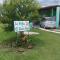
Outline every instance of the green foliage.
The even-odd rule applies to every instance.
[[[0,31],[3,32],[4,30],[4,26],[0,21]]]
[[[37,16],[39,16],[38,10],[40,7],[39,7],[39,4],[35,0],[10,0],[10,2],[8,3],[6,2],[4,3],[3,8],[4,9],[4,13],[3,14],[4,15],[4,18],[7,18],[5,20],[9,22],[10,21],[11,22],[12,20],[25,20],[26,19],[27,20],[27,19],[31,19],[33,17],[34,18],[35,17],[36,18]],[[6,20],[7,19],[7,20]],[[9,21],[8,21],[9,20]]]
[[[13,27],[12,24],[13,26],[13,21],[18,20],[36,20],[37,19],[38,21],[39,16],[38,9],[40,9],[40,5],[36,2],[38,1],[32,0],[5,0],[5,2],[4,2],[2,11],[1,22],[6,23],[10,24],[9,25],[8,29],[9,28]]]
[[[35,44],[33,45],[33,49],[25,49],[24,52],[17,52],[17,48],[1,48],[1,44],[0,47],[0,60],[60,60],[60,34],[50,33],[52,32],[46,32],[39,29],[40,30],[36,29],[33,29],[34,32],[39,32],[40,34],[39,35],[35,35],[29,36],[30,40],[32,40],[31,43]],[[1,32],[0,30],[0,42],[1,42],[7,39],[6,43],[8,40],[8,39],[9,39],[16,34],[12,32],[7,32],[9,33],[5,32]],[[3,35],[3,39],[2,37]]]

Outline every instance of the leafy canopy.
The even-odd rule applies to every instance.
[[[9,20],[9,21],[14,20],[20,20],[23,19],[21,20],[31,19],[39,17],[38,8],[39,10],[40,6],[37,1],[33,0],[5,0],[3,7],[4,11],[3,15],[5,15],[3,16]]]

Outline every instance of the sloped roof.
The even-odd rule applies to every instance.
[[[60,0],[39,0],[42,7],[54,6],[59,5],[60,5]]]

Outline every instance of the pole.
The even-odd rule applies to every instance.
[[[16,45],[18,45],[18,39],[19,41],[18,36],[18,32],[16,32]]]
[[[54,13],[53,12],[53,7],[52,10],[52,18],[53,16]]]
[[[59,17],[60,11],[60,7],[56,7],[56,28],[59,28]]]
[[[28,32],[28,41],[29,39],[29,30]]]

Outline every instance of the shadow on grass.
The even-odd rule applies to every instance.
[[[12,37],[12,38],[7,39],[3,41],[2,41],[1,45],[3,46],[1,47],[15,47],[16,45],[16,37]]]
[[[29,36],[28,40],[28,44],[32,44],[34,48],[36,45],[36,47],[40,47],[45,45],[45,41],[41,40],[39,36],[38,35],[36,36]],[[12,38],[5,40],[2,42],[2,47],[11,47],[9,48],[13,47],[16,47],[17,46],[16,43],[16,37],[12,37]],[[18,42],[18,47],[20,47],[19,43],[20,45],[20,39]]]
[[[39,46],[40,47],[45,45],[45,41],[41,40],[39,36],[38,35],[36,36],[30,36],[29,39],[29,43],[33,44],[35,46]]]

